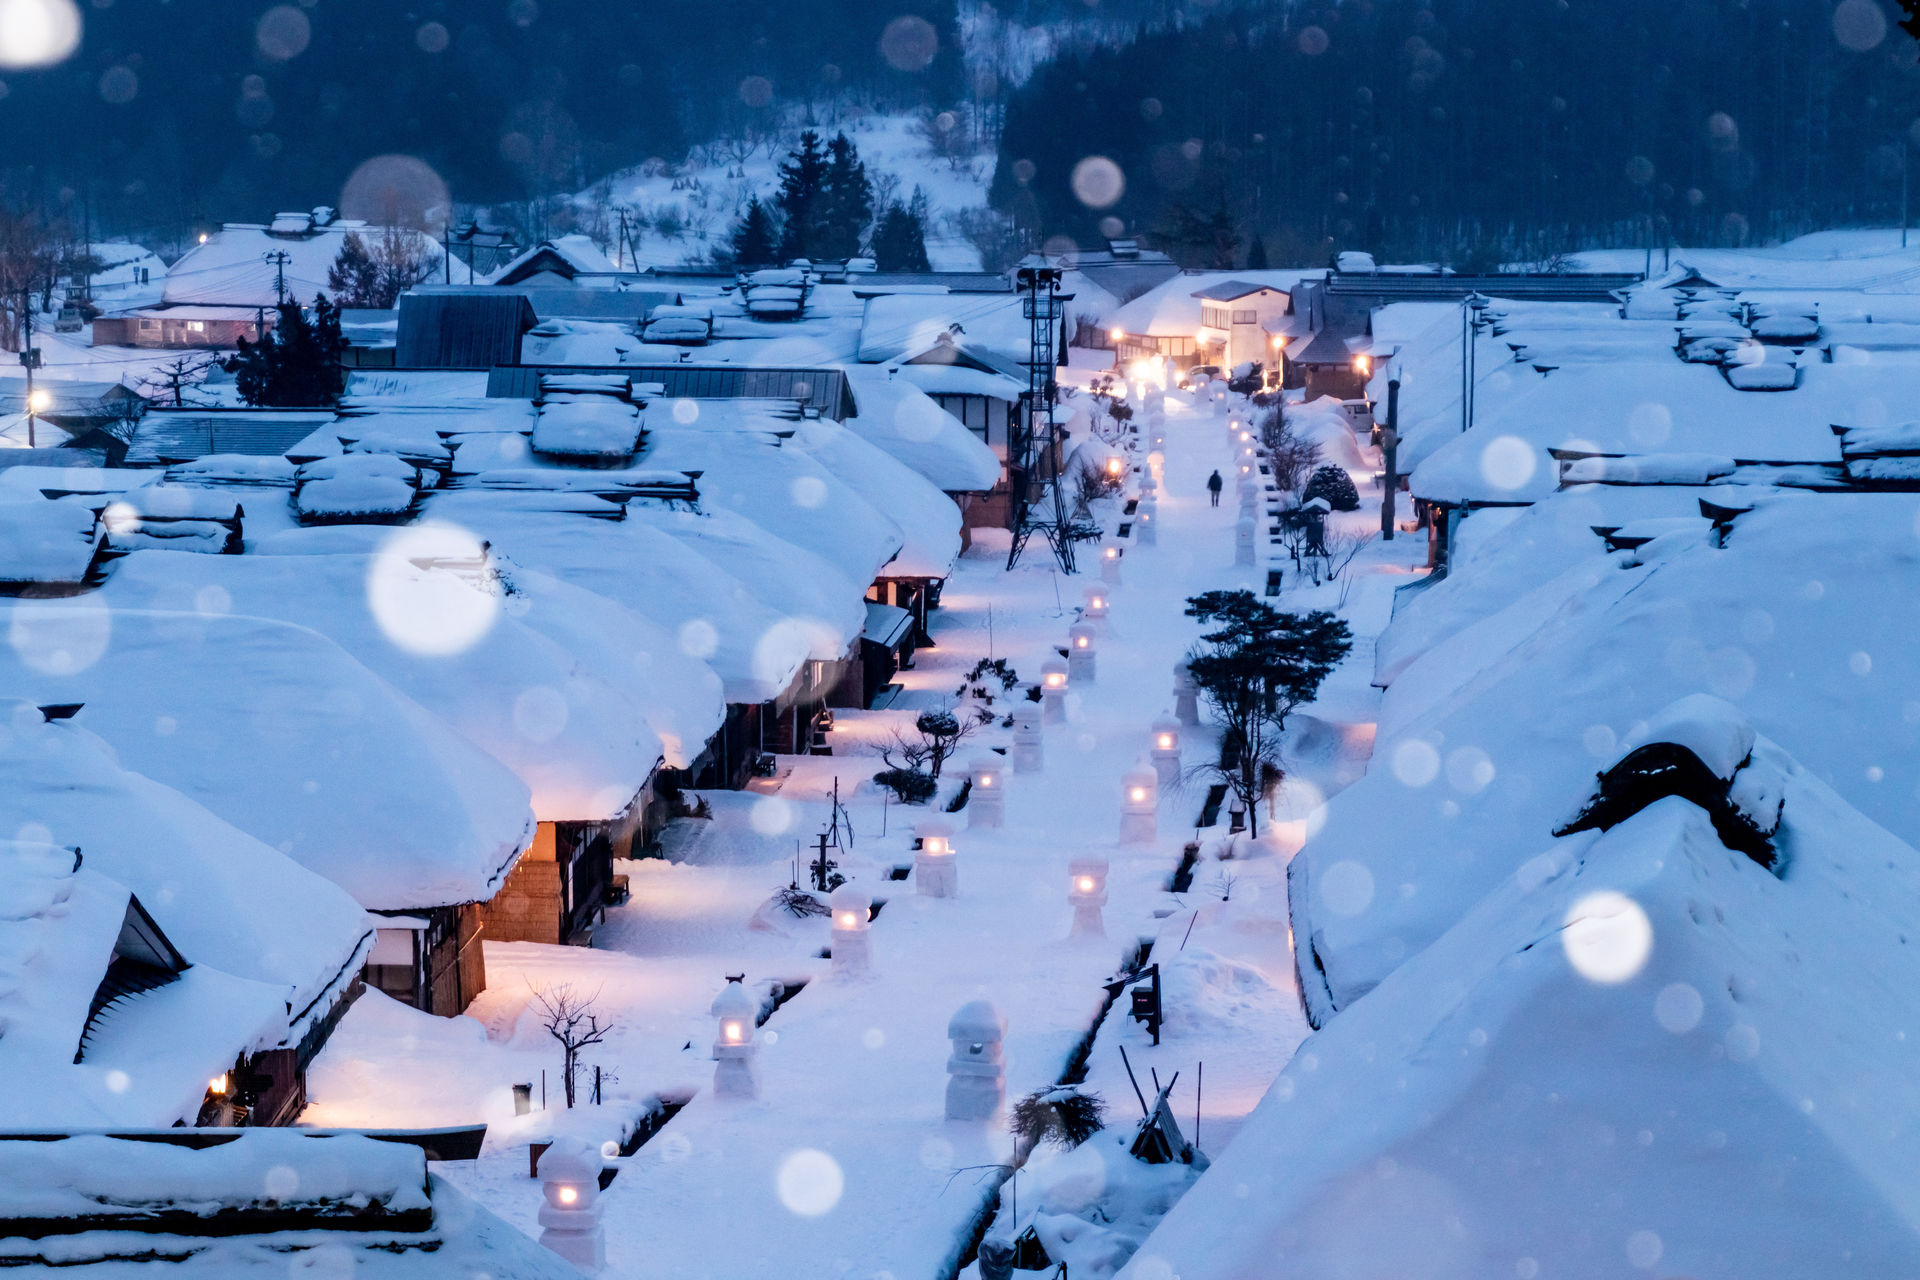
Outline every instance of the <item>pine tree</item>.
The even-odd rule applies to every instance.
[[[836,135],[828,147],[828,165],[820,207],[820,217],[813,255],[828,260],[845,260],[859,255],[862,240],[873,217],[873,187],[853,142],[843,132]]]
[[[1353,511],[1359,508],[1359,499],[1354,483],[1346,470],[1333,464],[1327,464],[1318,468],[1308,480],[1302,495],[1302,502],[1310,502],[1316,498],[1324,498],[1335,511]]]
[[[908,205],[890,203],[879,216],[872,239],[872,255],[881,271],[925,272],[931,270],[925,244],[924,212],[926,203],[923,192],[916,188],[914,200]]]
[[[328,274],[328,286],[343,305],[353,307],[370,307],[375,304],[371,300],[379,288],[380,269],[362,236],[357,232],[349,232],[344,237],[340,251]]]
[[[344,390],[346,378],[340,359],[347,345],[341,331],[339,309],[322,294],[316,297],[311,319],[296,301],[278,305],[276,327],[257,343],[240,338],[238,354],[227,362],[226,368],[235,374],[238,393],[247,404],[258,407],[313,407],[334,405]]]
[[[813,257],[822,214],[828,165],[817,131],[809,130],[802,133],[799,144],[780,165],[781,186],[775,203],[784,223],[778,249],[782,261]]]
[[[751,269],[769,266],[777,262],[778,238],[772,216],[765,204],[756,195],[751,197],[743,216],[733,234],[731,245],[732,262],[736,267]]]
[[[1265,244],[1264,237],[1256,233],[1253,237],[1246,265],[1249,270],[1265,270],[1269,268],[1269,262]]]

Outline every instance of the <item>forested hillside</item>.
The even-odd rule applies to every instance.
[[[1039,235],[1093,236],[1105,228],[1154,233],[1192,262],[1244,261],[1256,240],[1273,261],[1321,262],[1331,248],[1358,246],[1416,258],[1540,257],[1577,244],[1732,243],[1901,214],[1903,168],[1916,145],[1915,45],[1877,0],[1476,0],[1312,0],[1259,6],[1043,67],[1009,102],[992,198]]]

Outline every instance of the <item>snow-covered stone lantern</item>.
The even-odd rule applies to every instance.
[[[1083,620],[1092,625],[1098,630],[1104,629],[1104,625],[1108,620],[1111,601],[1111,590],[1103,584],[1084,588],[1085,603],[1082,614]]]
[[[1067,673],[1070,684],[1077,686],[1090,686],[1096,682],[1096,657],[1095,628],[1088,623],[1082,622],[1069,627]]]
[[[1125,844],[1152,843],[1157,837],[1158,778],[1154,769],[1142,761],[1123,775],[1120,843]]]
[[[1151,755],[1159,786],[1170,789],[1177,784],[1181,766],[1181,743],[1179,722],[1170,717],[1163,716],[1151,726]]]
[[[986,1000],[974,1000],[961,1007],[950,1020],[948,1032],[952,1046],[948,1064],[949,1080],[946,1095],[946,1117],[950,1120],[974,1121],[991,1119],[1004,1101],[1005,1087],[1004,1041],[1008,1022],[995,1006]]]
[[[917,892],[923,896],[938,898],[957,898],[957,859],[952,837],[953,828],[943,820],[927,820],[915,826],[920,846],[915,856],[914,873]]]
[[[1067,663],[1058,659],[1050,659],[1043,663],[1041,684],[1042,718],[1045,723],[1064,723],[1067,719],[1065,701],[1069,685],[1069,668]]]
[[[605,1267],[605,1235],[601,1220],[599,1175],[605,1163],[598,1150],[580,1138],[557,1138],[540,1156],[537,1165],[544,1201],[538,1212],[541,1244],[585,1272],[599,1271]]]
[[[1143,497],[1137,506],[1135,518],[1135,534],[1137,546],[1157,546],[1158,513],[1156,500],[1151,497]]]
[[[1109,540],[1102,544],[1100,554],[1101,580],[1108,585],[1113,586],[1121,585],[1121,549]]]
[[[867,893],[851,884],[842,884],[829,895],[831,922],[831,954],[832,970],[837,974],[857,974],[866,972],[871,964],[869,923],[871,899]]]
[[[1198,726],[1200,722],[1198,710],[1198,688],[1187,662],[1181,661],[1174,665],[1174,683],[1175,717],[1180,724],[1186,726]]]
[[[726,986],[712,1003],[711,1012],[717,1021],[713,1053],[715,1061],[714,1092],[716,1097],[752,1098],[758,1095],[755,1031],[760,1007],[743,985],[743,976],[730,976]]]
[[[1044,740],[1041,725],[1041,710],[1032,703],[1027,703],[1014,712],[1012,759],[1014,771],[1023,774],[1038,774],[1044,771]]]
[[[1235,522],[1235,567],[1252,567],[1255,563],[1256,541],[1256,524],[1252,514],[1242,514]]]
[[[1101,858],[1072,859],[1069,864],[1069,887],[1068,900],[1074,911],[1070,937],[1105,937],[1102,909],[1107,901],[1108,860]]]
[[[966,808],[969,828],[999,828],[1004,826],[1005,777],[1001,757],[990,753],[975,757],[969,765],[970,791]]]
[[[1142,494],[1149,496],[1157,495],[1159,480],[1150,456],[1148,467],[1144,473],[1139,487]]]

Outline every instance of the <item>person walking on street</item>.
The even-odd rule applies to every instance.
[[[1219,472],[1216,468],[1211,474],[1206,485],[1211,497],[1211,506],[1218,507],[1223,486],[1223,482]]]

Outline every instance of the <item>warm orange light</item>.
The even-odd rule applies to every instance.
[[[1283,340],[1281,336],[1276,336],[1271,339],[1271,343],[1275,350],[1279,350],[1283,345]]]
[[[229,1073],[223,1073],[211,1079],[209,1083],[209,1092],[217,1096],[224,1096],[229,1092],[230,1086]]]
[[[27,407],[30,413],[43,415],[52,404],[52,398],[49,392],[42,388],[36,388],[27,399]]]
[[[1103,552],[1103,558],[1116,561],[1119,557],[1119,550],[1115,547],[1106,547]]]
[[[1130,790],[1130,796],[1131,800],[1137,803],[1144,802],[1147,797],[1147,793],[1144,788],[1136,787]]]
[[[201,233],[198,238],[199,244],[204,244],[208,242],[208,235],[205,233]]]
[[[1059,673],[1048,673],[1045,678],[1046,685],[1051,688],[1057,688],[1064,687],[1066,680],[1066,675]]]
[[[1124,329],[1116,327],[1110,331],[1110,335],[1111,339],[1117,342],[1124,339],[1126,335]]]
[[[1107,460],[1107,470],[1110,475],[1117,476],[1121,473],[1122,463],[1119,458],[1111,458]]]
[[[992,774],[988,773],[980,775],[979,781],[979,785],[985,788],[991,787],[994,783],[994,778]]]
[[[950,852],[949,842],[945,838],[937,837],[929,837],[923,842],[924,850],[931,855],[943,855]]]
[[[1370,356],[1362,354],[1355,357],[1354,366],[1357,372],[1363,376],[1369,375],[1372,367],[1372,361]]]
[[[1158,746],[1162,749],[1171,749],[1174,745],[1174,740],[1172,735],[1163,733],[1158,736],[1157,740]]]
[[[577,1202],[579,1195],[577,1188],[569,1185],[559,1188],[558,1197],[562,1204],[571,1205]]]
[[[730,1044],[742,1044],[744,1032],[742,1023],[735,1020],[728,1020],[722,1024],[724,1041]]]
[[[855,913],[843,912],[838,915],[837,919],[838,927],[849,931],[857,927],[857,919]]]
[[[1082,876],[1077,878],[1076,883],[1076,887],[1079,892],[1086,893],[1090,893],[1094,891],[1095,887],[1095,882],[1093,878],[1088,876]]]
[[[1080,636],[1075,638],[1075,647],[1080,648],[1087,648],[1091,642],[1087,636]]]

